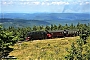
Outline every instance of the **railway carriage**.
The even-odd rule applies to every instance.
[[[64,37],[63,30],[58,30],[54,31],[48,31],[52,36],[52,38]]]
[[[68,30],[68,34],[67,32],[66,37],[71,37],[78,36],[78,31],[76,30]]]

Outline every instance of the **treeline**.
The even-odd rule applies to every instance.
[[[9,31],[11,35],[12,33],[12,37],[13,35],[14,39],[19,40],[24,40],[27,33],[27,32],[34,31],[39,31],[52,30],[77,30],[82,32],[85,31],[89,33],[90,33],[90,24],[89,23],[87,24],[81,24],[79,23],[76,25],[70,24],[72,25],[65,24],[64,26],[60,24],[58,25],[52,24],[48,26],[49,25],[43,26],[35,26],[35,25],[32,27],[25,27],[19,28],[21,27],[16,28],[11,26],[7,28],[4,28],[2,25],[2,32],[3,30],[6,34],[8,32],[9,35]],[[15,37],[16,37],[16,38],[15,39]]]
[[[4,28],[1,24],[0,27],[0,58],[5,55],[6,55],[8,54],[3,53],[7,51],[4,49],[9,48],[10,45],[14,45],[17,41],[20,41],[25,40],[25,39],[27,32],[34,31],[39,31],[44,30],[42,31],[47,30],[72,30],[85,31],[89,33],[90,33],[90,24],[89,23],[87,24],[82,24],[78,23],[77,25],[72,25],[74,24],[68,25],[69,24],[64,25],[64,26],[60,24],[59,25],[51,24],[50,26],[46,25],[48,26],[35,26],[35,25],[32,27],[25,27],[19,28],[21,27],[16,28],[11,26],[12,27]]]

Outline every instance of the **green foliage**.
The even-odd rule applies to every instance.
[[[33,29],[34,32],[35,30],[36,32],[37,28],[34,24]]]
[[[65,29],[69,30],[69,28],[68,24],[65,24],[65,25],[63,29]]]
[[[45,30],[50,30],[50,27],[46,25]]]
[[[20,27],[16,28],[12,26],[11,27],[5,28],[2,25],[0,25],[0,57],[2,54],[3,53],[3,48],[6,48],[9,47],[10,45],[14,45],[15,43],[19,41],[25,40],[25,39],[27,32],[30,32],[30,31],[37,31],[37,30],[40,31],[40,30],[64,30],[65,29],[65,30],[73,30],[76,29],[79,30],[79,32],[81,32],[81,35],[84,32],[84,34],[86,34],[86,36],[89,36],[90,35],[90,24],[88,23],[88,25],[85,24],[80,24],[79,22],[76,26],[72,24],[71,25],[66,24],[64,27],[63,25],[60,24],[59,25],[56,25],[55,24],[53,25],[52,23],[51,26],[46,25],[46,26],[36,26],[35,25],[31,28],[31,27],[23,27],[23,28],[20,28]],[[72,56],[69,56],[69,57],[74,57],[74,55],[77,55],[77,54],[75,54],[78,51],[76,50],[77,49],[76,46],[74,46],[74,43],[72,44],[72,47],[75,47],[75,48],[73,48],[74,49],[71,54]],[[82,51],[79,51],[80,53],[78,53],[80,56],[84,56],[79,54],[80,54]],[[87,56],[87,58],[89,58],[89,56],[88,56],[89,54],[85,54]],[[73,56],[73,51],[76,51]],[[79,48],[79,50],[81,49]],[[82,36],[79,36],[82,37]],[[89,53],[89,50],[88,50]],[[78,43],[80,45],[79,43]]]
[[[51,30],[53,30],[53,24],[51,24]]]
[[[86,45],[85,47],[84,45],[84,41],[82,39],[78,39],[76,43],[78,43],[76,45],[73,43],[72,42],[71,49],[70,50],[66,49],[66,50],[69,54],[65,56],[65,59],[68,60],[89,60],[90,58],[90,47],[89,49],[90,46]]]
[[[73,22],[70,26],[70,29],[75,29],[75,25],[74,27]]]
[[[57,28],[58,30],[57,25],[54,24],[53,29],[53,30],[57,30]]]
[[[14,29],[14,28],[9,27],[8,29],[3,29],[1,26],[0,31],[0,51],[1,55],[0,53],[0,59],[6,52],[10,51],[8,50],[10,45],[12,45],[16,43],[18,38],[19,38],[17,34]]]
[[[60,23],[58,26],[58,30],[62,30],[62,25]]]

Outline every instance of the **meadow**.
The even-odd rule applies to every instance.
[[[65,59],[65,55],[69,54],[68,53],[66,50],[66,48],[69,48],[70,49],[72,42],[76,42],[77,39],[80,39],[78,35],[77,37],[72,37],[58,38],[52,39],[38,40],[24,42],[20,43],[17,43],[13,46],[11,46],[9,47],[14,48],[14,50],[8,55],[13,56],[14,56],[18,58],[18,60],[64,60]]]

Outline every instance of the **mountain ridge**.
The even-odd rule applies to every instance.
[[[69,26],[72,22],[74,25],[77,24],[79,21],[79,23],[83,23],[87,24],[90,23],[90,14],[88,13],[36,13],[32,14],[26,13],[5,13],[4,15],[0,15],[0,24],[2,24],[6,27],[7,26],[14,26],[18,25],[18,27],[31,26],[35,25],[38,26],[43,25],[44,26],[52,24],[57,24],[55,25],[59,24],[66,25],[64,24],[69,24]]]
[[[34,14],[26,13],[4,13],[6,14],[2,14],[2,15],[0,18],[2,18],[2,17],[5,18],[9,18],[18,19],[16,18],[21,19],[22,19],[31,20],[29,19],[34,20],[67,20],[70,19],[71,20],[82,19],[80,20],[85,19],[90,19],[90,14],[88,13],[32,13]]]

